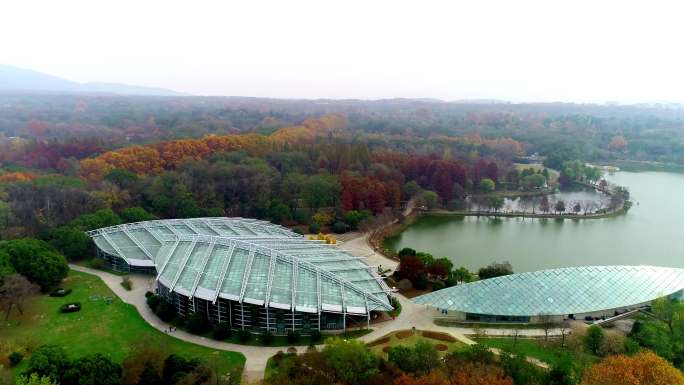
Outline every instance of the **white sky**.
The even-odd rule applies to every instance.
[[[433,97],[449,100],[469,98],[492,98],[519,101],[633,102],[684,101],[684,21],[684,3],[659,1],[553,0],[462,1],[398,0],[239,1],[63,0],[1,0],[0,5],[0,63],[33,69],[78,81],[103,81],[162,87],[203,95],[232,95],[272,97],[343,98]]]

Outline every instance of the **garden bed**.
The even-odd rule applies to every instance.
[[[455,342],[458,340],[457,339],[450,335],[446,333],[430,331],[423,331],[422,334],[423,337],[435,340],[442,341],[451,342]]]

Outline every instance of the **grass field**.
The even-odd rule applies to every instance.
[[[108,287],[96,276],[78,272],[71,270],[61,287],[73,289],[72,293],[62,298],[54,298],[43,294],[29,302],[24,316],[20,317],[14,312],[9,321],[0,323],[0,340],[11,341],[18,345],[35,347],[44,344],[52,344],[61,345],[72,358],[99,352],[108,356],[116,362],[121,362],[126,356],[131,343],[143,339],[166,346],[169,354],[178,353],[217,363],[220,371],[225,372],[244,365],[245,358],[241,353],[220,351],[181,341],[155,329],[144,320],[133,306],[124,303],[110,291]],[[79,312],[64,314],[59,313],[59,306],[69,302],[80,302],[83,309]],[[17,369],[20,370],[27,364],[25,359]],[[106,298],[111,299],[111,303],[107,303]]]
[[[541,172],[545,168],[542,164],[536,163],[525,164],[521,163],[514,163],[514,167],[519,171],[531,168]],[[556,170],[549,169],[549,185],[556,185],[558,180],[559,174]]]
[[[570,354],[574,361],[580,360],[592,362],[598,359],[594,356],[584,353],[578,353],[549,344],[546,347],[543,340],[528,338],[518,338],[514,345],[514,339],[509,337],[503,337],[499,338],[475,338],[477,342],[488,347],[501,349],[501,350],[520,353],[526,356],[535,358],[552,365],[556,363],[565,355]]]
[[[466,345],[458,341],[450,342],[427,337],[423,336],[423,332],[419,330],[413,333],[409,330],[402,331],[396,331],[384,336],[379,339],[368,344],[372,352],[387,359],[387,355],[386,351],[388,347],[403,346],[413,346],[420,341],[426,341],[434,345],[441,345],[446,346],[446,350],[439,351],[443,354],[453,351],[462,349],[466,347]]]

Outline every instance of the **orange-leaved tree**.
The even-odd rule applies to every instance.
[[[480,363],[464,362],[460,362],[463,363],[456,368],[447,369],[448,375],[441,370],[436,370],[422,376],[416,377],[412,375],[405,374],[395,379],[393,385],[514,385],[513,379],[504,374],[503,368],[493,365]]]
[[[274,147],[278,148],[287,143],[311,143],[315,138],[329,135],[346,126],[346,118],[339,114],[330,114],[319,118],[306,119],[301,125],[283,128],[268,136],[257,134],[249,134],[217,136],[213,135],[198,139],[183,139],[167,141],[156,144],[144,145],[136,145],[107,152],[95,158],[83,159],[80,163],[80,172],[81,176],[91,181],[99,181],[113,169],[123,169],[131,171],[139,175],[155,175],[166,169],[172,169],[177,167],[185,160],[199,160],[220,152],[238,150],[245,150],[251,153],[259,153]]]
[[[626,385],[684,385],[684,375],[667,361],[654,353],[649,351],[642,351],[633,356],[619,355],[611,356],[592,366],[583,376],[582,385],[613,385],[617,384]]]

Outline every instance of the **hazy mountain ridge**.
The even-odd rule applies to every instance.
[[[79,83],[55,76],[31,70],[0,64],[0,91],[25,92],[68,93],[103,94],[134,95],[159,96],[183,96],[187,94],[167,89],[115,83],[96,82],[84,83]]]

